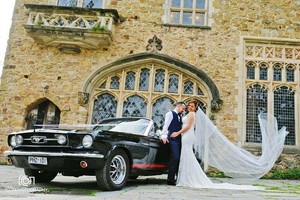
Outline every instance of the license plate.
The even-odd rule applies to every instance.
[[[34,164],[47,165],[47,158],[45,157],[39,157],[29,156],[28,159],[28,163],[30,164]]]

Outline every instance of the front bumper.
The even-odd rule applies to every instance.
[[[51,152],[19,151],[5,151],[4,154],[7,157],[11,159],[13,165],[17,167],[24,168],[36,169],[41,170],[48,170],[60,172],[77,171],[84,171],[101,169],[104,164],[104,155],[94,152],[79,152],[75,153],[61,152]],[[28,163],[28,156],[43,157],[47,159],[47,165],[36,164],[32,164]],[[85,161],[88,165],[85,169],[80,166],[80,161]]]

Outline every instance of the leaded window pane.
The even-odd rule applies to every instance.
[[[178,93],[179,78],[178,75],[174,74],[171,74],[169,78],[169,82],[168,91],[170,93]]]
[[[254,63],[248,63],[246,67],[247,67],[247,79],[255,79],[255,67]]]
[[[205,0],[196,0],[196,9],[205,9]]]
[[[198,86],[198,90],[197,94],[200,95],[204,95],[204,94],[201,88],[199,87]]]
[[[267,112],[268,98],[267,90],[266,89],[259,85],[255,85],[248,89],[247,88],[247,92],[246,123],[246,141],[249,142],[260,143],[262,139],[260,129],[260,127],[258,119],[258,115],[261,113],[265,113]]]
[[[203,13],[196,13],[195,16],[195,25],[197,25],[204,26],[205,22],[205,14]]]
[[[268,76],[267,78],[267,66],[264,64],[263,63],[260,67],[260,80],[267,80]]]
[[[287,82],[294,82],[294,69],[292,68],[287,68],[286,75]]]
[[[183,24],[187,25],[191,25],[192,23],[192,17],[193,19],[192,14],[191,12],[183,12]]]
[[[180,12],[174,11],[172,11],[170,15],[170,23],[175,24],[179,24],[180,20]]]
[[[205,113],[206,113],[206,107],[204,103],[200,101],[199,104],[200,109]]]
[[[141,70],[139,85],[139,90],[142,91],[148,91],[149,87],[150,71],[150,70],[145,68]]]
[[[154,85],[154,91],[157,92],[163,92],[164,90],[165,74],[165,70],[161,69],[160,69],[156,71]]]
[[[193,82],[189,81],[188,81],[184,83],[184,94],[193,94],[194,84]]]
[[[295,105],[294,92],[289,89],[288,87],[284,86],[281,87],[274,91],[274,116],[276,117],[278,124],[278,128],[280,128],[284,125],[289,133],[286,137],[285,144],[288,145],[295,145]]]
[[[125,85],[125,89],[128,90],[134,90],[135,82],[135,73],[131,71],[129,72],[127,72]]]
[[[110,89],[119,89],[120,81],[119,83],[120,79],[118,76],[115,76],[111,78]]]
[[[74,7],[78,6],[77,5],[77,1],[79,0],[59,0],[58,2],[58,6]]]
[[[142,98],[139,96],[135,95],[130,97],[123,103],[123,117],[146,117],[146,113],[147,105],[143,98]]]
[[[172,0],[171,7],[178,7],[179,9],[181,1],[182,0]]]
[[[117,106],[117,102],[114,96],[110,94],[103,94],[99,96],[97,97],[99,98],[95,99],[94,104],[92,120],[92,124],[94,124],[99,123],[102,119],[116,117]]]
[[[90,8],[101,8],[102,6],[103,0],[84,0],[83,3],[83,7]]]
[[[280,65],[276,64],[273,69],[273,80],[276,81],[281,81],[282,79],[282,71]]]
[[[193,0],[184,0],[184,4],[183,7],[186,8],[193,8]]]
[[[172,99],[165,97],[159,99],[153,104],[152,111],[152,118],[154,122],[155,130],[155,131],[160,130],[162,130],[164,123],[165,118],[165,114],[169,111],[174,109],[174,102]]]

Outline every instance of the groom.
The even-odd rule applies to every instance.
[[[176,105],[175,109],[173,111],[169,111],[165,116],[165,122],[163,128],[161,139],[164,144],[168,143],[170,148],[171,156],[170,164],[169,165],[168,180],[167,184],[170,185],[176,185],[175,176],[178,172],[181,148],[181,135],[180,135],[175,138],[171,138],[170,135],[174,132],[176,132],[182,129],[182,119],[181,115],[184,111],[186,107],[185,103],[183,102],[178,102]]]

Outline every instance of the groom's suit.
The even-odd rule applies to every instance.
[[[166,114],[166,118],[163,130],[163,135],[165,131],[166,133],[167,131],[167,136],[171,153],[171,158],[169,166],[168,178],[168,182],[175,183],[175,176],[178,172],[179,161],[180,159],[181,145],[181,135],[180,135],[175,138],[170,137],[170,135],[174,132],[176,132],[182,129],[182,119],[180,115],[179,116],[175,110]]]

